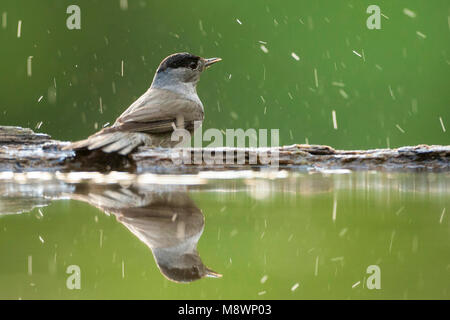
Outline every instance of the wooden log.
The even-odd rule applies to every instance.
[[[140,147],[132,154],[128,156],[122,156],[114,154],[106,154],[100,151],[85,151],[77,152],[60,150],[67,142],[54,140],[47,134],[35,133],[30,129],[25,128],[0,126],[0,171],[26,172],[31,171],[63,172],[76,171],[97,171],[101,172],[118,171],[125,171],[135,173],[144,173],[148,172],[177,174],[194,173],[201,171],[246,170],[258,170],[274,168],[295,171],[307,171],[314,170],[319,171],[348,169],[353,170],[408,171],[421,171],[446,172],[450,171],[450,146],[429,145],[408,146],[392,149],[354,150],[336,150],[329,146],[297,144],[272,148],[197,148],[175,149]],[[223,161],[210,163],[207,154],[212,154]],[[272,166],[267,161],[276,157],[278,165]]]

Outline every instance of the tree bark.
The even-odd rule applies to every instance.
[[[173,149],[141,147],[129,156],[122,156],[114,154],[106,154],[100,151],[83,151],[77,152],[60,150],[67,142],[53,140],[48,134],[34,133],[31,129],[25,128],[0,126],[0,171],[26,172],[31,171],[63,172],[78,171],[97,171],[101,172],[118,171],[125,171],[133,173],[169,173],[173,174],[194,173],[201,171],[248,170],[259,170],[276,168],[293,171],[322,171],[347,169],[352,170],[407,171],[421,171],[444,172],[450,171],[450,146],[429,145],[408,146],[392,149],[354,150],[336,150],[329,146],[297,144],[272,148],[199,148]],[[222,165],[217,161],[209,164],[205,155],[210,153],[222,160]],[[273,159],[278,159],[278,164],[271,164],[266,161]]]

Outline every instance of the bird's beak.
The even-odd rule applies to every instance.
[[[213,64],[218,62],[222,60],[221,58],[216,58],[218,57],[214,58],[205,59],[205,68],[207,68],[211,66]]]
[[[222,274],[220,274],[208,268],[206,268],[206,277],[219,278],[223,277],[222,276]]]

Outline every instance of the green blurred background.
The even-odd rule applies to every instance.
[[[156,68],[164,57],[174,52],[187,51],[207,57],[218,56],[224,60],[206,72],[199,83],[198,92],[206,108],[205,128],[280,128],[281,144],[302,143],[327,144],[339,148],[365,148],[421,144],[449,144],[448,131],[444,133],[439,117],[450,131],[449,53],[450,5],[446,0],[421,1],[349,1],[168,1],[132,0],[97,1],[2,0],[0,4],[1,23],[0,30],[0,125],[17,125],[34,128],[42,121],[39,131],[51,134],[54,138],[70,140],[80,139],[94,132],[108,122],[112,123],[118,115],[148,88]],[[72,3],[81,7],[81,30],[68,30],[66,26],[66,9]],[[379,5],[382,11],[381,30],[368,30],[366,8],[371,4]],[[32,75],[27,76],[27,59],[32,56]],[[338,129],[333,129],[332,110],[336,110]],[[404,14],[404,7],[415,13],[415,18]],[[17,35],[18,20],[22,21],[20,39]],[[298,61],[291,56],[293,52],[299,57]],[[314,69],[317,73],[318,87],[315,80]],[[125,68],[121,76],[121,61]]]

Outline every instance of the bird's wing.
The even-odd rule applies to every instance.
[[[173,131],[174,127],[181,118],[184,123],[184,128],[192,128],[194,121],[199,121],[203,120],[203,108],[199,103],[185,98],[176,93],[168,90],[151,88],[130,106],[116,121],[114,125],[109,129],[114,129],[114,131],[126,131],[152,133],[160,133]]]

